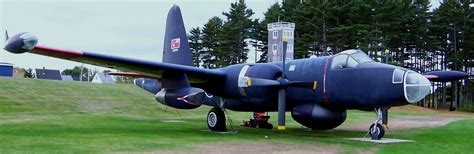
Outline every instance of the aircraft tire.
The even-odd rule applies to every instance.
[[[382,124],[378,123],[376,124],[378,125],[372,124],[369,129],[369,134],[373,140],[378,140],[382,139],[385,133],[385,130]],[[376,129],[375,130],[372,128],[376,127]]]
[[[208,113],[207,118],[207,122],[208,128],[212,131],[227,131],[226,127],[226,123],[225,114],[220,108],[213,107]]]

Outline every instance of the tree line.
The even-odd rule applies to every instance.
[[[430,0],[339,0],[335,1],[325,0],[285,0],[280,3],[273,4],[264,14],[264,19],[251,18],[255,14],[246,4],[244,0],[240,0],[231,4],[229,10],[223,13],[224,19],[216,16],[211,18],[201,27],[192,28],[188,35],[193,54],[193,59],[195,67],[217,68],[239,63],[247,62],[250,47],[254,47],[257,52],[261,53],[257,62],[267,62],[267,24],[272,22],[283,21],[296,23],[294,55],[296,59],[309,57],[313,55],[320,56],[335,54],[347,49],[361,49],[376,61],[388,63],[408,68],[421,73],[436,70],[457,70],[468,72],[470,68],[474,67],[474,2],[470,0],[445,0],[436,8],[430,11]],[[440,99],[440,93],[423,101],[425,105],[430,107],[437,106],[435,98],[446,104],[446,84],[434,83],[444,88]],[[453,82],[454,92],[463,91],[472,98],[473,91],[471,80],[465,80],[463,85],[468,85],[463,88],[459,82]],[[453,95],[452,102],[460,100],[463,96]]]
[[[251,18],[255,13],[247,7],[244,0],[240,0],[231,4],[229,10],[223,13],[225,20],[216,16],[211,18],[201,27],[192,28],[189,33],[189,40],[193,53],[194,65],[206,68],[214,68],[246,62],[248,58],[249,47],[254,46],[257,51],[262,53],[257,62],[265,62],[267,50],[267,24],[272,22],[285,21],[296,23],[295,38],[295,58],[305,58],[312,55],[321,56],[335,54],[346,49],[358,48],[364,51],[377,61],[385,62],[385,57],[388,57],[388,63],[408,67],[421,72],[435,70],[442,70],[451,69],[467,71],[468,67],[474,67],[474,37],[473,2],[469,0],[446,0],[436,9],[430,10],[430,0],[340,0],[336,1],[322,0],[286,0],[281,3],[275,3],[265,12],[263,20]]]

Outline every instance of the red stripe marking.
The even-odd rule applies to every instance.
[[[325,63],[323,77],[323,100],[326,105],[330,104],[329,103],[328,96],[327,98],[326,85],[327,70],[329,59],[330,58],[327,58]]]
[[[81,51],[71,50],[61,49],[37,45],[31,52],[31,53],[48,56],[64,59],[70,60],[71,59],[82,57],[84,53]]]
[[[131,72],[111,72],[109,73],[106,74],[109,75],[120,76],[133,77],[133,78],[140,77],[147,77],[154,78],[143,74]]]

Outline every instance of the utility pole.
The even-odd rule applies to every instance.
[[[86,77],[87,82],[90,82],[90,77],[89,79],[90,75],[91,72],[88,70],[87,73],[87,79]]]
[[[83,78],[82,80],[83,76],[83,65],[82,63],[80,73],[80,77],[79,78],[82,83]]]

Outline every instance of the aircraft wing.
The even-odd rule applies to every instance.
[[[120,76],[135,78],[153,78],[160,79],[155,77],[144,75],[139,73],[127,72],[111,72],[107,73],[107,75]]]
[[[204,69],[188,66],[166,63],[148,61],[135,59],[89,52],[54,48],[41,45],[36,45],[37,41],[36,37],[27,35],[27,33],[22,33],[9,39],[4,49],[12,53],[18,54],[27,52],[35,54],[67,60],[100,66],[134,73],[153,78],[161,78],[162,73],[165,71],[186,73],[188,80],[192,83],[203,83],[213,79],[225,77],[225,73],[219,70]]]

